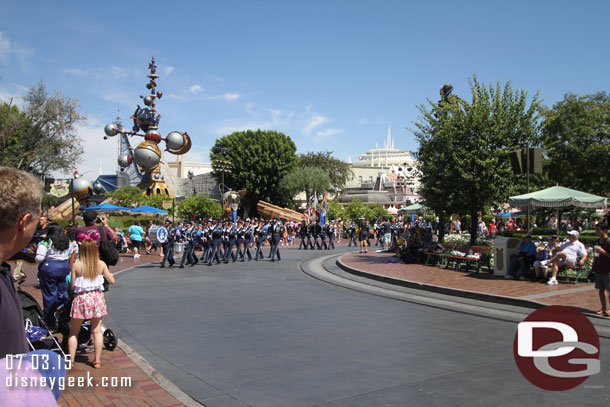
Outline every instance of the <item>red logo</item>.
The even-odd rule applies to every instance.
[[[571,307],[561,306],[547,306],[532,312],[519,326],[514,339],[513,350],[517,365],[522,374],[533,384],[545,390],[560,391],[571,389],[581,384],[590,376],[600,372],[599,351],[599,338],[593,325],[584,315]]]

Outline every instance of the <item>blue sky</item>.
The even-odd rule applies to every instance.
[[[514,88],[527,90],[531,97],[538,91],[547,106],[561,100],[566,92],[586,94],[609,89],[610,73],[607,19],[610,14],[609,1],[523,1],[501,2],[479,1],[306,1],[212,1],[86,2],[0,1],[0,101],[24,95],[27,89],[43,78],[50,90],[59,90],[65,96],[78,99],[89,120],[78,128],[86,150],[85,161],[77,165],[80,172],[98,173],[101,159],[104,173],[116,171],[116,143],[103,140],[103,125],[114,120],[119,107],[125,124],[145,92],[147,65],[154,54],[160,76],[158,87],[165,94],[156,107],[162,115],[160,130],[164,136],[171,130],[188,131],[194,142],[187,160],[209,161],[209,149],[217,138],[237,130],[262,128],[284,132],[295,141],[299,153],[329,149],[343,161],[384,143],[389,125],[397,148],[413,151],[418,147],[411,130],[418,117],[417,104],[438,100],[439,87],[448,82],[454,86],[454,94],[469,95],[468,78],[475,74],[485,83],[511,80]]]

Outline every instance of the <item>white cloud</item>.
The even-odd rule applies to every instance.
[[[189,92],[192,93],[200,93],[204,91],[203,87],[202,87],[198,84],[196,84],[189,87]]]
[[[62,72],[78,76],[85,77],[91,77],[97,80],[106,80],[110,79],[114,80],[124,78],[128,76],[128,71],[121,67],[115,66],[111,66],[106,68],[98,68],[94,69],[90,68],[78,68],[74,67],[70,68],[65,68]]]
[[[310,135],[311,133],[315,128],[320,126],[326,122],[327,122],[327,118],[321,115],[317,114],[314,115],[314,116],[309,119],[304,128],[303,131],[306,135]]]
[[[314,142],[317,144],[326,144],[331,143],[335,141],[335,138],[332,136],[343,133],[343,129],[339,129],[331,128],[330,129],[326,129],[324,130],[318,131],[315,138],[314,137]]]
[[[164,68],[163,71],[164,76],[168,76],[174,71],[175,67],[171,66],[168,66]]]
[[[23,98],[28,92],[29,88],[19,84],[15,83],[11,83],[6,86],[0,86],[0,103],[10,103],[15,106],[21,109],[25,106],[25,102]]]
[[[34,50],[26,47],[17,42],[13,42],[0,31],[0,60],[8,60],[12,56],[16,57],[19,62],[23,68],[27,67],[27,59],[34,55]]]
[[[226,93],[222,95],[213,96],[209,96],[211,100],[217,100],[234,101],[239,100],[241,96],[237,93]]]

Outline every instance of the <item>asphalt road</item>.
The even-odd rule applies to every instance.
[[[344,407],[397,406],[488,406],[492,405],[539,406],[608,405],[610,398],[610,358],[604,349],[610,349],[610,340],[601,338],[601,373],[591,377],[581,386],[566,392],[547,392],[534,387],[521,375],[514,361],[512,348],[517,322],[493,318],[493,311],[481,316],[460,312],[460,307],[438,307],[413,303],[340,287],[314,278],[300,270],[299,265],[305,260],[328,254],[328,251],[301,251],[282,248],[282,262],[255,261],[208,267],[177,268],[139,267],[121,274],[107,295],[109,315],[104,322],[124,341],[144,357],[156,369],[194,399],[210,407],[257,406],[263,407],[338,406]],[[304,261],[303,268],[312,267],[313,262]]]

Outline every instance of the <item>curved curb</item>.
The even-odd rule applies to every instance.
[[[121,349],[130,360],[139,368],[144,372],[144,374],[156,383],[171,396],[181,403],[188,407],[206,407],[192,398],[184,392],[152,366],[144,357],[123,341],[119,339],[117,347]],[[143,266],[150,266],[154,264],[154,262],[139,264],[113,273],[113,275],[117,275],[127,271],[133,270]]]
[[[484,301],[535,309],[547,306],[536,301],[526,300],[498,295],[488,294],[467,290],[446,287],[405,280],[397,279],[368,272],[351,267],[340,260],[346,255],[342,255],[337,260],[337,265],[346,272],[359,276],[387,283],[415,289],[423,290],[448,295]]]

